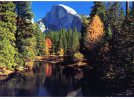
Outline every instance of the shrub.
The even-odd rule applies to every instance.
[[[58,55],[63,56],[64,54],[64,50],[62,48],[58,51]]]
[[[83,61],[84,57],[84,55],[79,52],[75,53],[73,57],[74,61]]]

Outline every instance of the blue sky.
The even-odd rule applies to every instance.
[[[49,12],[50,11],[52,6],[58,4],[63,4],[68,6],[74,9],[77,13],[82,14],[90,15],[89,14],[89,10],[90,12],[92,5],[93,7],[93,2],[71,2],[67,1],[69,2],[65,1],[67,2],[61,1],[62,2],[58,1],[51,1],[53,2],[47,1],[49,2],[45,1],[33,1],[32,4],[32,9],[34,13],[35,21],[45,16],[47,12]]]
[[[34,14],[34,20],[37,21],[37,20],[42,18],[45,17],[46,13],[50,11],[52,6],[58,4],[63,4],[68,6],[72,8],[79,14],[84,14],[89,15],[91,11],[93,5],[94,5],[92,1],[91,2],[87,1],[83,2],[85,1],[82,2],[82,1],[73,2],[69,1],[51,1],[53,2],[47,1],[33,1],[32,4],[32,10]],[[125,10],[125,3],[123,3],[123,6]]]

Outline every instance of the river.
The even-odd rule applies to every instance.
[[[59,64],[53,64],[41,62],[36,62],[34,67],[32,71],[29,71],[22,74],[15,74],[13,75],[9,78],[3,81],[0,81],[0,96],[43,96],[56,97],[63,96],[83,96],[81,86],[80,81],[83,76],[83,73],[81,69],[78,69],[70,67],[62,66]]]
[[[101,80],[96,80],[97,75],[99,75],[99,73],[92,72],[89,66],[85,66],[81,68],[78,68],[63,66],[60,64],[52,64],[44,62],[36,62],[32,71],[28,71],[24,73],[17,73],[11,76],[5,80],[1,81],[0,82],[0,96],[4,96],[23,97],[64,97],[69,96],[74,97],[87,97],[106,96],[115,96],[111,94],[114,93],[118,90],[115,89],[118,89],[120,94],[120,89],[117,88],[119,87],[109,88],[110,85],[105,82],[101,82]],[[109,83],[112,84],[113,86],[113,83]],[[122,94],[121,95],[118,96],[121,96]]]

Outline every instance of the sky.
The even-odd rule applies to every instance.
[[[46,13],[50,11],[53,5],[62,4],[63,4],[72,8],[79,14],[82,14],[89,15],[89,10],[90,12],[92,5],[93,7],[93,2],[85,2],[87,1],[83,2],[78,1],[80,2],[77,1],[77,2],[64,1],[66,2],[62,1],[61,2],[59,1],[51,1],[53,2],[47,1],[33,1],[32,4],[32,10],[34,13],[34,18],[35,16],[34,20],[36,21],[42,18],[43,17],[45,17]]]
[[[63,4],[72,8],[79,14],[89,15],[94,4],[92,1],[82,1],[84,2],[80,1],[75,2],[71,1],[33,1],[32,4],[32,10],[34,14],[34,21],[36,21],[44,17],[45,17],[46,13],[50,11],[52,7],[53,6],[59,4]],[[125,3],[123,3],[123,7],[125,10]]]

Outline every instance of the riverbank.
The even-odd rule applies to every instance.
[[[9,69],[1,67],[0,68],[0,80],[3,80],[7,78],[10,74],[14,73],[14,70]]]
[[[22,72],[30,70],[32,70],[34,66],[34,62],[47,62],[53,64],[59,63],[64,66],[71,67],[76,67],[77,68],[87,66],[87,60],[83,59],[85,60],[78,62],[72,62],[74,61],[70,62],[64,61],[64,56],[62,55],[50,55],[48,56],[37,56],[35,57],[35,61],[33,62],[29,61],[31,62],[26,62],[25,65],[27,66],[23,67],[18,67],[14,69],[2,68],[1,66],[0,71],[0,80],[6,79],[9,75],[17,72]]]
[[[58,62],[63,61],[63,57],[65,56],[62,55],[51,55],[47,56],[37,56],[35,57],[35,61],[53,61]]]

